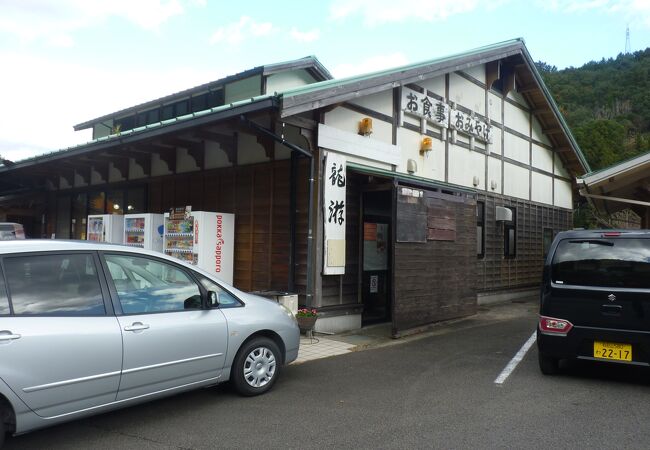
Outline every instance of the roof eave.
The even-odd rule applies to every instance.
[[[203,84],[171,94],[149,101],[107,114],[84,122],[73,126],[74,131],[78,131],[90,128],[97,123],[116,117],[144,110],[159,105],[171,102],[180,98],[183,98],[195,92],[200,92],[214,87],[218,87],[230,82],[235,81],[255,75],[264,73],[264,66],[259,66],[254,68],[223,78]]]
[[[264,68],[264,75],[270,75],[289,70],[304,69],[310,71],[314,76],[317,81],[324,81],[334,79],[328,69],[325,68],[315,56],[309,56],[304,58],[297,60],[263,66]]]
[[[551,110],[555,118],[559,124],[568,140],[574,153],[584,172],[587,173],[591,171],[590,167],[585,157],[570,130],[551,94],[543,81],[541,75],[538,71],[532,58],[523,44],[521,47],[521,53],[528,65],[536,81],[548,103]]]
[[[617,177],[624,174],[632,169],[637,169],[642,165],[650,165],[650,152],[646,153],[595,172],[585,174],[581,179],[590,186],[596,185],[613,177]]]
[[[19,161],[10,166],[0,166],[0,174],[6,173],[49,162],[81,155],[91,152],[128,144],[158,136],[222,120],[226,120],[244,114],[262,111],[266,109],[277,108],[278,102],[276,96],[265,96],[261,98],[235,104],[229,108],[166,124],[131,132],[131,131],[122,134],[96,140],[70,148]]]
[[[390,88],[415,82],[424,78],[429,78],[454,71],[461,70],[520,53],[523,43],[519,40],[511,41],[506,45],[487,50],[479,55],[468,55],[462,54],[455,57],[445,58],[439,62],[435,62],[411,69],[407,67],[400,67],[379,73],[373,77],[371,73],[367,78],[352,77],[348,80],[334,80],[323,82],[322,88],[314,91],[308,86],[284,92],[281,99],[281,116],[286,117],[351,99],[361,95],[368,95]],[[409,77],[403,78],[404,71],[414,72]],[[308,92],[300,93],[301,89]]]

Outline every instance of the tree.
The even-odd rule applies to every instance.
[[[557,72],[557,67],[555,66],[542,61],[538,61],[534,63],[537,69],[540,73],[553,73]]]
[[[596,170],[607,167],[621,160],[631,156],[625,149],[625,143],[626,131],[624,126],[612,120],[592,120],[578,127],[574,131],[575,137],[593,169]]]

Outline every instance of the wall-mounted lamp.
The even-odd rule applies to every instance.
[[[417,163],[416,161],[412,159],[408,159],[407,164],[407,172],[410,174],[417,172]]]
[[[473,186],[476,187],[479,185],[480,181],[479,177],[478,176],[474,176],[473,179]]]
[[[422,139],[420,149],[420,154],[423,155],[427,154],[428,152],[432,151],[433,147],[433,142],[432,138],[427,136]]]
[[[493,191],[497,189],[497,182],[495,180],[491,180],[491,182],[490,186]]]
[[[360,120],[359,125],[359,129],[358,134],[365,136],[369,136],[373,132],[372,127],[372,119],[367,117]]]

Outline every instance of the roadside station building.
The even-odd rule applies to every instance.
[[[545,250],[556,232],[570,228],[576,177],[590,170],[521,39],[516,39],[459,54],[385,71],[335,81],[314,57],[260,67],[75,125],[76,130],[93,129],[93,140],[86,144],[0,166],[0,220],[23,222],[29,236],[84,239],[87,215],[96,213],[161,212],[191,204],[192,209],[235,213],[234,285],[242,290],[298,292],[301,304],[319,309],[318,331],[339,331],[390,320],[395,337],[439,321],[474,314],[478,303],[526,295],[538,286]]]

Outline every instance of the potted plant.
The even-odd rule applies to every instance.
[[[318,314],[316,309],[302,308],[297,311],[296,318],[301,332],[306,333],[312,331],[316,322]]]

